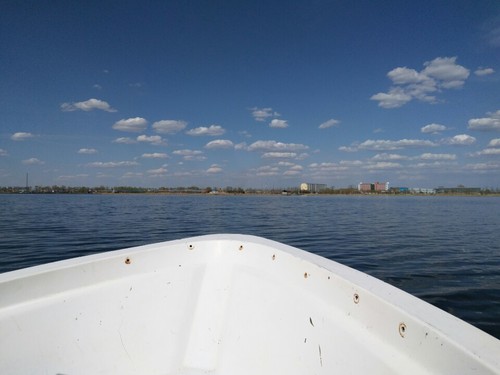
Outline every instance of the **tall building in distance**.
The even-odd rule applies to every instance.
[[[327,189],[327,185],[326,184],[308,183],[302,183],[300,186],[300,192],[318,193],[322,191]]]
[[[370,183],[360,182],[358,185],[358,190],[362,192],[385,192],[389,191],[389,182],[385,182],[381,183],[380,182]]]

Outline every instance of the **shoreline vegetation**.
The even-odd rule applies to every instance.
[[[441,187],[434,189],[433,193],[423,192],[401,191],[400,188],[391,188],[386,191],[372,191],[368,192],[360,191],[356,187],[338,188],[327,188],[317,192],[312,192],[301,190],[297,187],[291,188],[264,188],[260,189],[252,188],[231,187],[219,188],[206,187],[202,188],[196,186],[184,187],[168,187],[152,188],[125,186],[107,187],[103,186],[95,187],[74,187],[53,185],[55,186],[15,187],[0,187],[0,194],[99,194],[103,195],[108,194],[132,194],[163,195],[277,195],[281,196],[296,195],[385,195],[412,196],[441,196],[445,195],[462,196],[500,196],[500,189],[472,188],[462,186],[450,188]]]

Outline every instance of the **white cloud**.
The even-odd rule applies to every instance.
[[[119,161],[117,162],[97,162],[89,163],[86,165],[87,167],[104,168],[113,168],[128,167],[137,166],[140,164],[134,161]]]
[[[157,169],[151,169],[147,171],[148,174],[158,176],[164,176],[168,171],[165,167],[161,167]]]
[[[468,129],[474,130],[491,131],[500,131],[500,110],[496,110],[498,111],[492,113],[490,112],[486,114],[490,117],[471,119],[468,122]]]
[[[239,143],[235,145],[234,146],[235,150],[248,150],[248,144],[247,146],[246,142],[241,142],[243,143]]]
[[[0,149],[0,156],[8,156],[8,152],[5,150],[4,149]]]
[[[479,172],[500,170],[500,163],[492,162],[488,162],[490,163],[476,163],[466,164],[463,169],[475,171]]]
[[[488,148],[481,150],[481,151],[470,154],[468,155],[473,156],[495,156],[500,155],[500,138],[496,138],[498,139],[492,139],[487,146]]]
[[[210,142],[207,143],[204,147],[208,149],[228,148],[230,148],[234,147],[234,146],[233,142],[229,140],[219,139],[218,140],[214,140]]]
[[[309,165],[309,168],[314,172],[340,172],[345,171],[349,169],[348,166],[342,165],[336,164],[338,163],[328,162],[323,162],[321,163],[313,163]]]
[[[439,154],[427,153],[423,153],[425,154],[421,154],[419,158],[423,160],[456,160],[456,155],[454,154]]]
[[[113,143],[128,144],[132,144],[137,143],[137,141],[128,137],[121,137],[112,141]]]
[[[23,141],[34,137],[35,136],[31,133],[27,132],[16,132],[18,133],[14,133],[11,137],[12,140],[17,141]]]
[[[23,160],[22,162],[23,164],[28,165],[44,165],[45,163],[45,162],[40,160],[36,158],[29,158],[31,159]]]
[[[272,117],[278,117],[281,115],[278,113],[273,111],[272,108],[259,108],[255,107],[251,109],[252,113],[252,115],[256,121],[264,122],[267,118]]]
[[[478,152],[471,156],[493,156],[500,155],[500,148],[488,148]]]
[[[267,152],[262,155],[262,158],[294,158],[298,155],[296,153],[292,152]]]
[[[91,148],[82,148],[77,151],[78,154],[96,154],[99,152],[95,149]]]
[[[307,153],[301,153],[295,158],[298,160],[303,160],[309,157],[309,154]]]
[[[363,142],[357,146],[358,149],[379,151],[388,150],[388,151],[401,149],[409,147],[430,147],[437,146],[437,144],[428,140],[408,139],[403,139],[395,141],[389,140],[367,140]]]
[[[131,132],[141,132],[145,130],[147,126],[147,120],[143,118],[139,117],[134,117],[136,118],[132,118],[124,119],[120,120],[113,125],[113,129],[122,131]]]
[[[423,74],[416,71],[416,70],[405,67],[398,67],[389,72],[387,75],[395,84],[405,84],[418,83],[423,82],[429,79],[428,77]]]
[[[162,138],[161,136],[153,136],[141,135],[136,138],[136,140],[139,142],[145,142],[150,143],[153,145],[164,145],[166,144]]]
[[[406,160],[409,158],[406,156],[397,154],[393,154],[381,153],[382,154],[377,154],[371,158],[372,160],[379,161],[383,161],[392,160],[390,161],[399,160]]]
[[[208,127],[198,127],[190,130],[185,133],[192,136],[216,136],[221,135],[225,133],[225,131],[221,126],[217,125],[211,125]]]
[[[445,89],[452,89],[462,87],[470,73],[468,69],[460,65],[456,64],[456,57],[439,57],[431,61],[424,63],[424,68],[421,72],[405,67],[398,67],[388,72],[387,76],[392,81],[395,86],[391,87],[387,93],[377,93],[369,99],[379,101],[378,105],[383,108],[398,108],[415,99],[425,102],[434,103],[437,101],[436,97],[429,93],[439,92]]]
[[[360,160],[341,160],[340,163],[340,165],[348,166],[353,167],[361,166],[365,164],[366,163]]]
[[[286,120],[274,119],[270,122],[269,127],[274,128],[287,128],[288,126],[287,122]]]
[[[340,151],[349,152],[356,152],[358,151],[358,147],[356,146],[341,146],[337,149]]]
[[[439,57],[431,61],[424,63],[425,69],[421,72],[428,77],[435,78],[438,82],[438,86],[444,88],[454,88],[461,87],[469,76],[470,72],[468,69],[460,65],[456,64],[457,57],[445,57],[443,58]]]
[[[436,134],[444,131],[447,130],[447,127],[443,125],[439,124],[431,123],[433,124],[429,124],[421,128],[421,132],[424,133],[429,133]]]
[[[366,165],[362,166],[362,168],[367,169],[373,170],[388,169],[393,169],[400,168],[401,164],[393,162],[378,162],[374,163],[370,163]]]
[[[483,76],[490,75],[495,73],[495,70],[492,68],[479,68],[473,73],[478,76]]]
[[[187,156],[191,156],[203,154],[203,152],[198,150],[183,149],[181,150],[176,150],[172,153],[176,155]]]
[[[468,135],[466,134],[460,134],[453,137],[444,140],[443,143],[453,145],[470,145],[476,142],[476,138]]]
[[[493,139],[489,142],[488,147],[500,147],[500,138],[496,138],[498,139]]]
[[[256,175],[259,176],[274,176],[279,174],[279,169],[278,167],[268,166],[261,166],[263,167],[259,167],[256,171]]]
[[[187,124],[187,122],[179,120],[162,120],[160,121],[154,122],[152,126],[155,131],[159,133],[166,134],[174,134],[186,128]]]
[[[318,128],[321,129],[325,129],[330,128],[336,126],[340,124],[340,121],[335,119],[330,119],[320,124]]]
[[[500,47],[500,27],[498,24],[498,17],[493,17],[491,21],[486,24],[484,28],[485,34],[485,39],[488,44],[493,47],[496,48]]]
[[[220,166],[216,164],[212,164],[206,171],[207,173],[212,174],[221,173],[223,171],[221,167]]]
[[[206,159],[206,158],[207,157],[203,156],[203,152],[198,150],[183,149],[181,150],[176,150],[172,152],[174,153],[172,154],[181,156],[185,159],[183,160],[192,161],[202,161]]]
[[[91,111],[95,109],[104,111],[109,112],[117,112],[117,110],[112,108],[106,101],[99,100],[99,99],[92,98],[86,101],[70,103],[65,103],[61,104],[61,110],[66,112],[71,111],[75,111],[79,110],[86,111]],[[94,88],[102,88],[98,85],[94,85]]]
[[[165,153],[145,153],[140,157],[144,158],[161,159],[169,158],[167,157],[169,156]]]
[[[286,176],[296,176],[302,174],[303,168],[302,166],[298,166],[298,165],[295,167],[293,167],[283,172],[283,175]]]
[[[242,131],[240,131],[237,133],[247,138],[251,138],[252,136],[248,131],[244,130]]]
[[[266,141],[260,140],[253,143],[249,146],[247,148],[248,151],[275,151],[288,152],[286,151],[292,152],[304,150],[308,149],[309,147],[303,144],[285,143],[270,140]]]
[[[373,100],[378,101],[380,107],[389,109],[393,108],[397,108],[402,106],[408,102],[412,100],[412,97],[403,90],[399,88],[391,88],[388,93],[378,93],[374,95],[369,99]]]
[[[435,161],[433,162],[428,162],[430,163],[424,162],[410,165],[409,167],[419,169],[431,169],[429,168],[435,169],[439,169],[448,168],[452,166],[456,166],[457,164],[456,162],[440,161]]]
[[[184,156],[184,160],[189,161],[203,161],[207,159],[206,157],[202,155],[197,155],[199,156]]]

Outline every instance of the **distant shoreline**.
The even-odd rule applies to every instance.
[[[382,186],[376,185],[362,188],[351,185],[347,187],[327,187],[307,186],[307,188],[294,186],[282,187],[245,188],[228,186],[224,187],[200,187],[195,185],[171,187],[148,187],[122,186],[67,186],[63,185],[41,186],[31,186],[27,184],[24,186],[0,186],[0,194],[98,194],[103,195],[126,194],[161,195],[225,195],[229,196],[246,195],[287,196],[309,196],[348,195],[371,196],[490,196],[500,196],[500,188],[467,187],[462,185],[455,187],[419,188],[407,188],[397,187],[389,188],[386,184]]]
[[[0,192],[0,195],[80,195],[126,196],[132,195],[139,196],[199,196],[216,197],[253,196],[296,197],[322,197],[345,196],[374,197],[463,197],[500,197],[500,192],[470,193],[439,193],[431,194],[417,193],[413,194],[409,193],[312,193],[300,194],[294,193],[286,194],[270,192],[229,193],[223,192],[214,193],[194,192],[113,192],[93,192],[89,193],[81,192]]]

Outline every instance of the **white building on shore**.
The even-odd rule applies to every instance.
[[[308,183],[302,183],[300,186],[300,192],[318,193],[328,188],[326,184]]]

